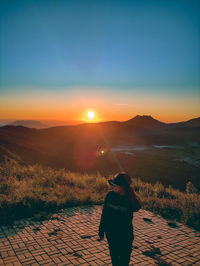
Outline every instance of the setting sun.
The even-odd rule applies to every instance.
[[[81,121],[88,123],[97,123],[103,120],[100,118],[98,110],[94,108],[90,107],[92,109],[90,109],[86,107],[87,108],[82,108],[84,109],[82,113],[82,116],[80,118]]]
[[[89,111],[88,112],[88,117],[89,119],[93,119],[95,115],[93,111],[91,110]]]

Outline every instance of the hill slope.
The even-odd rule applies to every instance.
[[[156,120],[149,116],[138,116],[124,122],[113,121],[107,122],[84,124],[73,126],[63,126],[41,129],[33,129],[20,126],[8,126],[0,127],[0,145],[9,151],[21,157],[27,163],[38,163],[59,168],[65,168],[72,171],[87,172],[94,172],[99,171],[104,175],[123,170],[127,171],[132,175],[138,176],[147,181],[151,180],[154,181],[158,180],[162,182],[166,185],[170,184],[183,189],[185,188],[185,183],[191,179],[194,184],[198,187],[200,186],[200,170],[197,163],[197,165],[191,163],[198,155],[198,143],[200,143],[200,127],[190,127],[190,123],[188,120],[189,125],[180,123],[180,125],[166,124]],[[116,147],[127,147],[133,149],[128,152],[124,152],[121,148],[115,151]],[[166,147],[159,149],[155,147]]]

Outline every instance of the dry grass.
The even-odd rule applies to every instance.
[[[39,165],[27,166],[23,166],[19,164],[14,160],[8,160],[5,164],[0,166],[0,215],[3,222],[11,221],[16,218],[30,215],[35,212],[42,210],[50,210],[70,206],[88,204],[102,204],[105,197],[110,188],[105,177],[102,176],[98,173],[91,175],[75,173],[70,172],[64,169],[57,170]],[[161,215],[165,218],[172,219],[186,224],[200,230],[200,195],[197,193],[191,193],[191,189],[184,193],[170,187],[166,188],[161,184],[152,184],[143,182],[139,179],[134,179],[134,183],[135,189],[141,198],[143,203],[143,208],[150,210]]]

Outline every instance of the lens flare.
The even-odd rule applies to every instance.
[[[100,152],[102,156],[105,152],[103,151],[105,150],[102,150]]]

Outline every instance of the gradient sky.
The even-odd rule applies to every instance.
[[[57,119],[76,120],[84,119],[85,112],[89,109],[95,109],[97,120],[126,120],[138,114],[148,114],[162,121],[169,122],[185,120],[200,116],[200,0],[168,0],[102,1],[88,0],[76,1],[58,0],[54,1],[46,0],[18,0],[14,1],[6,0],[1,0],[0,5],[0,119]]]

